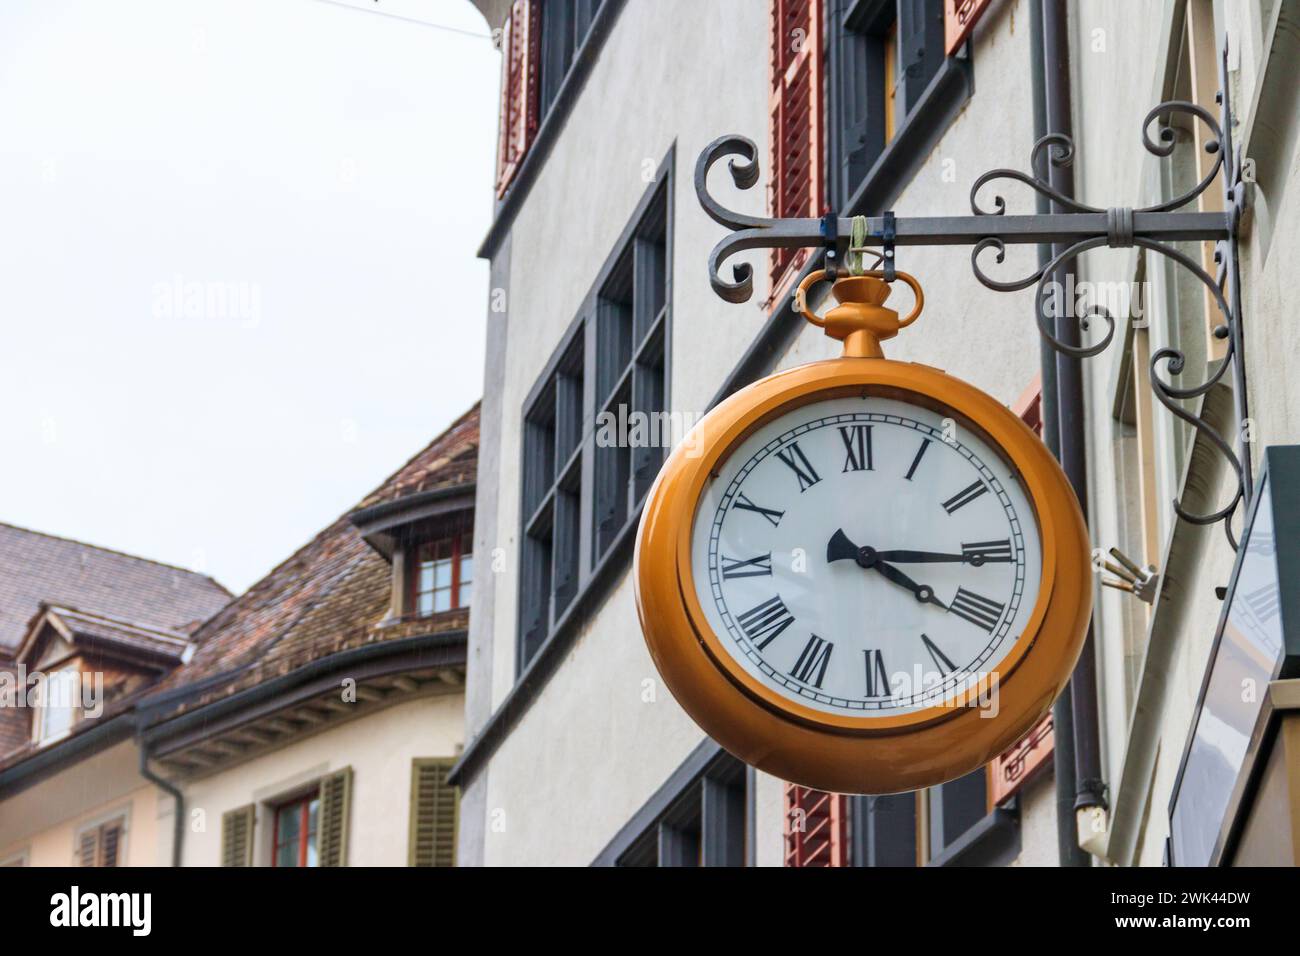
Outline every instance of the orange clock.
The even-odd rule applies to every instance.
[[[924,300],[914,278],[899,274],[916,292],[917,305],[905,321],[882,305],[890,290],[876,272],[835,282],[836,307],[823,318],[805,310],[805,317],[845,343],[845,356],[772,375],[738,392],[716,407],[669,456],[647,501],[638,535],[635,573],[640,622],[653,660],[676,699],[708,734],[741,759],[784,780],[834,792],[885,793],[918,789],[956,778],[989,762],[1031,729],[1065,687],[1083,644],[1092,601],[1088,538],[1076,498],[1056,461],[1020,418],[981,390],[930,367],[884,359],[879,343],[915,320]],[[804,281],[798,301],[824,275],[816,271]]]

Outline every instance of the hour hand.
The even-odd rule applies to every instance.
[[[859,556],[859,549],[840,528],[834,534],[827,544],[827,561],[831,562],[844,559],[857,560]]]

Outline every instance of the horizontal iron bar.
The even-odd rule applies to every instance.
[[[941,217],[896,217],[895,222],[895,246],[972,245],[985,238],[996,237],[1008,244],[1041,243],[1066,243],[1107,234],[1107,213],[1101,212],[1028,215],[976,215]],[[1159,241],[1217,240],[1227,238],[1230,230],[1227,214],[1216,212],[1134,212],[1133,217],[1133,235]],[[754,231],[754,245],[775,247],[814,246],[821,244],[821,220],[809,218],[773,220],[771,225]],[[884,217],[868,217],[866,246],[880,246]],[[840,217],[837,225],[841,243],[851,234],[852,218]]]

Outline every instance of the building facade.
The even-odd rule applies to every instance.
[[[4,709],[6,752],[0,765],[0,859],[16,865],[138,865],[235,866],[454,865],[457,795],[446,778],[463,745],[465,645],[474,574],[472,544],[478,421],[476,406],[367,497],[237,598],[202,576],[14,529],[0,539],[7,620],[24,625],[9,673],[48,676],[51,687],[70,666],[103,677],[104,697],[38,698],[34,707]]]
[[[755,215],[967,215],[975,178],[996,167],[1025,170],[1052,158],[1033,146],[1047,132],[1075,134],[1071,189],[1097,208],[1155,206],[1183,194],[1214,167],[1206,126],[1186,111],[1161,117],[1163,148],[1143,150],[1144,120],[1157,102],[1182,99],[1215,114],[1221,48],[1244,155],[1253,160],[1241,244],[1252,461],[1300,438],[1296,391],[1285,370],[1299,340],[1283,328],[1282,269],[1296,234],[1287,193],[1297,150],[1295,84],[1286,78],[1296,3],[886,0],[515,0],[475,0],[502,43],[502,104],[494,221],[480,252],[492,264],[474,551],[494,558],[476,586],[469,640],[465,752],[452,774],[461,789],[460,864],[758,865],[1159,864],[1166,860],[1172,808],[1191,734],[1210,725],[1202,692],[1237,555],[1221,528],[1181,519],[1171,505],[1210,514],[1234,496],[1233,468],[1204,431],[1170,414],[1152,397],[1152,358],[1168,347],[1184,352],[1183,381],[1199,384],[1225,354],[1212,294],[1153,250],[1106,247],[1079,258],[1071,282],[1126,289],[1112,347],[1074,372],[1043,347],[1035,292],[997,293],[974,280],[969,247],[900,247],[899,266],[922,280],[927,306],[914,329],[887,344],[888,357],[935,365],[999,398],[1056,443],[1074,429],[1086,515],[1098,563],[1092,635],[1070,695],[1024,740],[982,771],[918,794],[855,798],[807,791],[746,767],[698,730],[661,683],[638,628],[630,567],[640,507],[670,444],[722,398],[770,372],[838,354],[838,346],[790,310],[794,285],[823,260],[819,249],[748,253],[756,295],[741,306],[724,303],[710,288],[705,264],[722,232],[699,206],[693,181],[695,159],[714,138],[736,133],[757,143],[764,187],[741,192],[717,169],[709,188],[729,208]],[[1228,373],[1213,388],[1173,403],[1231,435],[1236,383]],[[1250,831],[1251,783],[1214,820]],[[1006,279],[1029,274],[1039,261],[1032,245],[1007,251]],[[1113,547],[1139,569],[1141,587],[1127,586],[1104,566]],[[1034,194],[1002,189],[1012,212],[1035,213]],[[1209,243],[1183,242],[1176,247],[1214,272]],[[659,422],[671,437],[630,437],[637,423]],[[1218,184],[1190,207],[1222,210]],[[1288,820],[1284,797],[1268,811]]]

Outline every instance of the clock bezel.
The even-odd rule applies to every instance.
[[[1081,649],[1092,602],[1088,540],[1078,505],[1063,473],[1041,442],[1019,418],[982,391],[929,366],[872,358],[842,358],[805,365],[768,377],[729,397],[696,426],[696,433],[671,454],[648,497],[637,542],[636,569],[638,612],[652,657],[679,702],[710,735],[746,761],[794,782],[844,792],[888,792],[943,782],[986,763],[1030,729],[1065,686]],[[976,707],[936,705],[904,714],[869,716],[835,714],[809,707],[760,682],[727,652],[709,624],[698,598],[691,561],[692,532],[701,494],[718,467],[759,427],[806,404],[865,393],[901,400],[961,419],[1018,473],[1037,522],[1042,550],[1042,569],[1037,600],[1020,637],[998,665],[998,716],[986,719]]]

